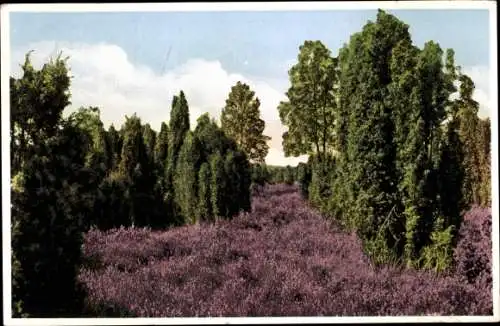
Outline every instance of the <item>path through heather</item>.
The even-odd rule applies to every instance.
[[[109,315],[112,310],[143,317],[244,316],[356,316],[397,315],[491,315],[491,277],[484,277],[472,284],[457,273],[447,277],[439,277],[430,272],[403,270],[391,267],[374,269],[362,251],[361,246],[355,235],[345,234],[305,204],[294,186],[276,185],[266,187],[261,194],[254,196],[252,213],[241,214],[230,221],[219,221],[211,225],[185,226],[161,232],[141,229],[117,229],[106,232],[92,230],[86,235],[84,253],[87,261],[79,276],[89,291],[89,300],[92,305],[103,307]],[[487,215],[487,210],[474,214]]]

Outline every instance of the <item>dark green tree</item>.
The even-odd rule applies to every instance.
[[[175,173],[178,155],[183,142],[187,133],[190,129],[189,118],[189,106],[182,90],[180,94],[173,97],[169,124],[169,131],[168,152],[165,166],[163,186],[164,192],[163,198],[166,209],[167,207],[168,224],[172,223],[177,224],[182,223],[182,219],[179,215],[179,208],[175,200],[173,178]]]
[[[285,168],[284,173],[284,181],[285,183],[290,185],[294,183],[295,179],[294,176],[294,172],[293,168],[289,165],[288,164]]]
[[[107,201],[100,186],[112,168],[112,157],[106,131],[100,118],[100,110],[96,107],[83,108],[83,107],[69,115],[68,122],[81,131],[84,136],[84,141],[80,149],[85,155],[85,166],[89,169],[90,173],[91,182],[98,185],[95,190],[87,194],[85,200],[87,206],[85,210],[87,218],[86,223],[99,226],[103,219],[107,219],[107,217],[102,215],[102,205]]]
[[[394,238],[390,231],[393,224],[398,223],[394,211],[396,203],[395,164],[396,149],[392,140],[395,127],[392,119],[393,113],[392,103],[387,103],[389,96],[388,86],[391,82],[389,65],[392,50],[398,44],[410,38],[407,25],[401,22],[393,16],[379,10],[376,22],[368,22],[360,33],[355,34],[341,52],[339,60],[340,76],[339,102],[346,117],[338,126],[340,156],[337,174],[341,177],[335,188],[337,207],[336,212],[348,219],[345,224],[356,229],[365,243],[365,249],[371,254],[385,260],[394,258],[391,252],[394,246]]]
[[[199,146],[197,143],[197,139],[193,136],[192,132],[188,132],[182,146],[180,151],[173,182],[174,186],[175,200],[180,209],[179,213],[186,224],[194,224],[198,222],[197,217],[197,208],[198,200],[197,196],[198,188],[197,178],[198,172],[196,166],[199,159]]]
[[[52,59],[39,70],[34,69],[30,59],[31,51],[26,54],[25,61],[22,67],[23,74],[22,78],[10,78],[11,104],[10,102],[11,127],[12,175],[16,174],[31,155],[30,149],[47,138],[55,134],[58,128],[57,124],[61,117],[63,108],[70,104],[70,94],[69,89],[70,79],[67,75],[66,59],[62,59],[60,54],[56,59]]]
[[[197,216],[198,220],[203,221],[209,221],[213,218],[212,213],[211,201],[210,192],[211,179],[210,170],[210,164],[206,162],[202,164],[200,169],[198,173],[198,209]]]
[[[311,180],[312,175],[311,174],[311,170],[310,165],[306,163],[300,162],[297,167],[297,180],[300,186],[301,193],[303,197],[307,199],[309,197],[308,190]]]
[[[251,179],[250,166],[245,154],[239,151],[230,151],[225,155],[224,166],[224,175],[226,179],[224,183],[225,187],[222,189],[224,198],[223,203],[225,207],[223,215],[226,218],[231,218],[240,211],[248,211],[250,208],[250,191]]]
[[[488,118],[486,119],[479,119],[478,128],[478,143],[477,143],[479,155],[480,173],[481,179],[480,183],[479,196],[480,199],[479,204],[482,206],[491,206],[491,145],[490,141],[491,135],[491,126],[490,119]]]
[[[135,114],[131,117],[127,117],[124,125],[122,129],[124,134],[121,159],[118,171],[120,175],[124,177],[129,185],[126,195],[130,203],[129,216],[129,224],[140,226],[150,225],[153,214],[152,210],[154,198],[154,179],[152,175],[153,170],[148,159],[146,148],[143,137],[143,128],[141,124],[141,120]]]
[[[189,116],[189,109],[188,104],[183,91],[181,91],[179,95],[173,97],[170,119],[170,124],[169,128],[170,134],[169,146],[168,148],[170,158],[175,166],[178,154],[187,133],[190,129]]]
[[[114,170],[118,168],[121,157],[122,138],[118,132],[115,128],[113,124],[108,128],[107,135],[107,140],[109,152],[108,157],[112,158],[111,159],[110,170]]]
[[[13,208],[12,213],[17,231],[12,236],[12,247],[19,264],[19,273],[12,276],[16,285],[13,289],[13,299],[22,301],[23,311],[33,317],[76,316],[82,312],[84,293],[77,280],[78,270],[81,260],[82,235],[85,230],[84,209],[87,204],[82,199],[81,194],[89,191],[97,185],[89,184],[88,169],[85,169],[85,153],[78,150],[84,140],[84,135],[71,125],[67,125],[55,135],[47,138],[45,144],[38,143],[33,150],[33,155],[24,165],[23,174],[22,191],[12,193]],[[49,298],[46,293],[52,293]]]
[[[86,206],[86,194],[95,187],[89,176],[89,169],[85,167],[85,158],[86,152],[81,150],[86,142],[85,134],[72,124],[61,119],[62,112],[69,103],[69,89],[70,81],[65,61],[59,57],[55,60],[51,60],[38,71],[32,66],[28,53],[23,68],[23,75],[19,79],[11,78],[12,144],[12,182],[12,251],[13,255],[12,294],[13,317],[18,317],[26,314],[31,317],[75,316],[82,312],[84,294],[77,280],[78,267],[81,262],[82,234],[85,230],[83,213]]]
[[[225,209],[224,200],[225,194],[224,190],[226,186],[226,181],[227,179],[225,175],[224,165],[224,161],[221,155],[217,152],[210,157],[210,173],[211,177],[210,188],[210,196],[211,200],[212,212],[214,219],[224,217]]]
[[[157,136],[155,131],[153,130],[149,124],[145,124],[143,127],[143,138],[148,161],[149,161],[149,165],[154,169],[155,159],[155,148],[156,140]]]
[[[194,135],[198,140],[202,149],[201,157],[201,161],[205,162],[209,162],[209,156],[218,152],[224,155],[228,151],[233,151],[237,150],[237,145],[235,141],[227,136],[217,124],[215,120],[206,113],[198,118],[196,127],[194,131]]]
[[[163,121],[161,125],[160,131],[156,140],[155,144],[154,153],[155,163],[157,167],[158,171],[164,171],[166,161],[168,153],[168,145],[169,129],[168,125]]]

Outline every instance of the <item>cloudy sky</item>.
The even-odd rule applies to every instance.
[[[72,77],[72,105],[66,113],[81,106],[99,106],[105,125],[121,126],[125,115],[136,113],[157,131],[162,121],[168,121],[172,96],[182,89],[187,95],[193,127],[198,116],[205,112],[218,119],[231,86],[240,80],[249,84],[261,101],[261,114],[266,123],[265,133],[272,137],[267,163],[279,165],[295,164],[305,158],[284,158],[280,137],[285,130],[279,120],[277,106],[289,85],[287,71],[296,59],[299,46],[306,40],[322,40],[335,54],[352,33],[358,32],[367,21],[376,18],[375,10],[356,10],[244,12],[172,12],[32,13],[10,12],[11,74],[18,75],[25,53],[34,49],[32,56],[34,64],[39,65],[62,50],[68,56]],[[489,116],[489,18],[487,10],[387,10],[409,24],[414,44],[421,46],[428,40],[435,40],[444,48],[454,48],[457,61],[476,83],[475,97],[481,104],[480,116]]]

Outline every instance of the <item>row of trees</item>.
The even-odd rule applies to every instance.
[[[272,166],[264,164],[252,164],[252,183],[257,185],[272,184],[277,184],[281,183],[292,184],[298,181],[298,171],[297,167],[293,167],[289,165],[285,166]]]
[[[26,313],[33,317],[68,316],[81,314],[85,296],[76,279],[81,260],[82,234],[92,226],[104,229],[122,226],[144,226],[158,228],[231,217],[240,211],[250,209],[251,160],[260,163],[267,154],[267,136],[263,135],[264,123],[259,116],[259,100],[246,84],[238,83],[232,88],[222,114],[222,129],[207,113],[198,118],[196,128],[190,131],[189,106],[183,91],[173,97],[169,123],[163,122],[159,132],[154,131],[149,124],[143,124],[137,114],[127,118],[119,131],[112,125],[105,130],[97,107],[81,108],[63,119],[63,110],[70,104],[69,79],[66,59],[60,57],[47,63],[39,71],[33,67],[28,53],[24,64],[22,77],[10,79],[11,103],[11,166],[12,184],[13,314],[17,317]],[[243,130],[240,126],[241,121],[245,121]]]
[[[300,48],[297,64],[289,70],[291,85],[287,93],[288,100],[281,102],[278,108],[281,120],[289,129],[283,136],[283,145],[287,156],[310,154],[308,165],[300,167],[299,178],[303,193],[320,209],[341,221],[346,228],[356,230],[363,241],[365,249],[377,262],[404,262],[409,266],[443,269],[450,265],[462,213],[470,204],[491,205],[490,166],[490,120],[478,119],[478,103],[473,100],[474,83],[455,63],[453,49],[443,51],[437,43],[430,41],[421,48],[413,46],[408,25],[379,9],[376,22],[370,21],[343,46],[336,57],[319,41],[306,41]]]

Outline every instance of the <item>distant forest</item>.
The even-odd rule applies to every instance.
[[[446,271],[453,263],[453,254],[464,213],[473,206],[491,207],[490,120],[478,118],[479,104],[473,98],[475,84],[455,63],[453,49],[443,49],[432,40],[419,49],[412,42],[409,26],[380,9],[374,22],[370,21],[343,46],[335,56],[321,41],[306,41],[300,46],[296,64],[289,71],[290,86],[278,108],[281,121],[288,129],[283,135],[283,148],[287,156],[309,155],[309,162],[283,167],[265,165],[269,137],[263,134],[265,124],[260,115],[258,95],[240,81],[232,87],[218,121],[206,114],[199,117],[196,126],[190,126],[189,102],[182,90],[171,101],[169,121],[162,122],[160,131],[155,131],[137,115],[127,117],[123,126],[104,128],[98,107],[82,107],[65,117],[62,113],[70,103],[70,82],[67,59],[60,56],[35,69],[27,53],[20,78],[10,77],[12,220],[12,292],[13,316],[46,317],[81,316],[85,298],[84,289],[76,280],[82,261],[83,236],[91,229],[107,230],[122,227],[165,229],[231,219],[239,213],[251,210],[252,193],[271,183],[297,184],[308,203],[324,215],[339,223],[346,231],[354,231],[362,241],[363,249],[375,264],[397,264],[413,268]]]

